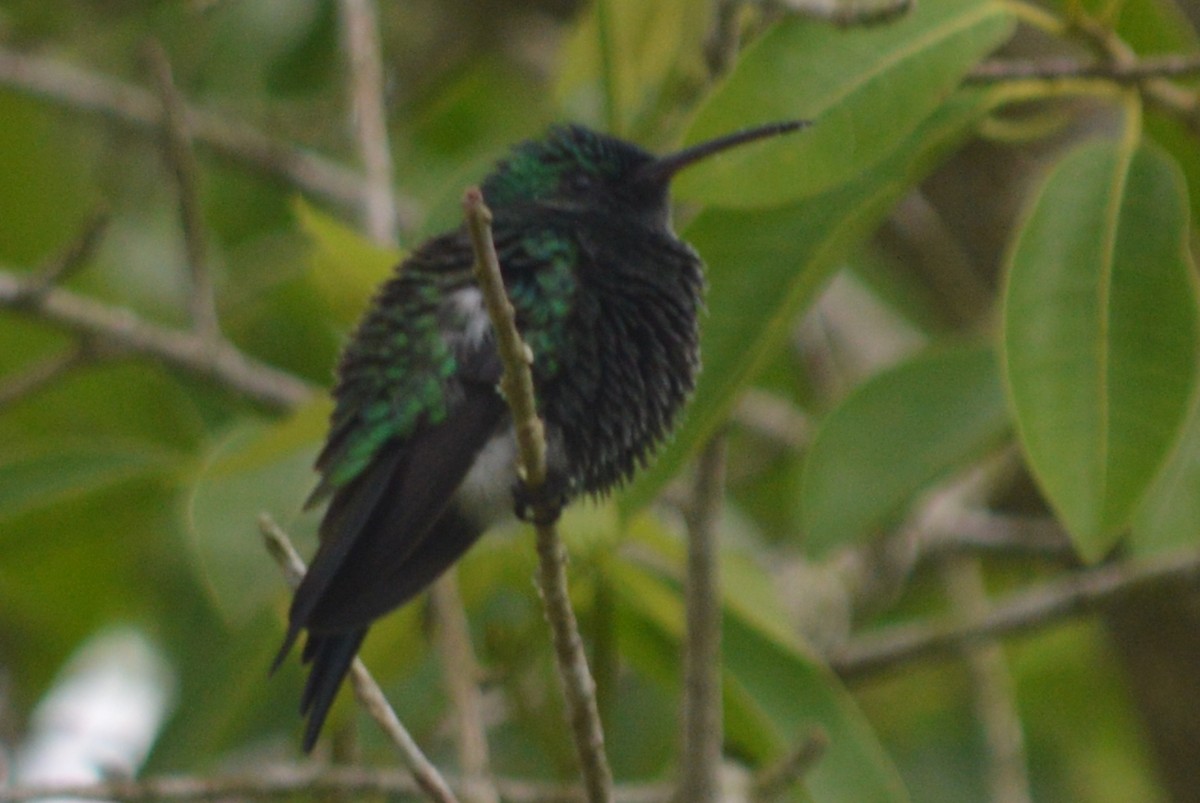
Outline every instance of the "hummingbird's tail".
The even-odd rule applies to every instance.
[[[309,635],[303,651],[303,662],[313,662],[301,701],[301,714],[308,717],[302,746],[306,753],[312,750],[338,690],[350,667],[367,632],[367,627],[348,632],[328,635]]]

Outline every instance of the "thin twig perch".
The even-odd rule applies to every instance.
[[[686,634],[683,653],[682,741],[680,763],[680,800],[698,803],[716,803],[720,796],[720,775],[723,741],[720,664],[721,612],[719,584],[719,550],[717,528],[723,493],[725,454],[724,435],[717,434],[703,449],[697,463],[696,476],[687,517],[687,570],[685,582]]]
[[[566,553],[553,523],[560,512],[543,502],[532,505],[539,564],[538,583],[551,632],[557,665],[588,800],[592,803],[608,803],[613,800],[613,786],[595,694],[595,685],[586,660],[579,629],[567,594]],[[519,455],[519,470],[531,498],[536,500],[546,477],[546,448],[543,425],[537,413],[530,364],[533,356],[516,329],[513,310],[507,298],[491,233],[491,216],[477,187],[466,191],[463,203],[467,224],[475,251],[475,272],[496,334],[497,348],[505,368],[500,386],[512,413]]]

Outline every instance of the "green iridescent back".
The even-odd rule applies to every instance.
[[[343,353],[334,394],[336,401],[329,442],[317,465],[325,474],[322,486],[337,487],[354,478],[389,439],[407,437],[421,427],[440,423],[448,414],[447,386],[459,365],[443,333],[438,314],[448,288],[459,283],[451,262],[442,260],[451,252],[435,241],[401,265],[395,276],[383,286]]]
[[[596,371],[621,370],[623,380],[635,376],[634,387],[667,386],[662,404],[651,398],[647,410],[606,409],[605,417],[582,422],[583,429],[567,438],[574,451],[596,453],[606,464],[593,466],[590,455],[578,455],[586,469],[585,488],[600,489],[627,476],[665,432],[690,388],[694,362],[694,332],[689,329],[675,361],[688,375],[677,381],[635,377],[652,358],[656,371],[671,372],[655,342],[680,340],[676,333],[656,334],[646,322],[613,318],[616,328],[643,333],[654,350],[643,356],[590,330],[606,307],[593,298],[586,307],[595,312],[587,322],[576,320],[585,266],[598,260],[623,281],[662,283],[661,295],[682,297],[683,309],[670,311],[670,318],[692,319],[700,282],[694,255],[667,230],[643,231],[637,224],[639,203],[653,215],[646,220],[665,220],[665,186],[648,196],[628,197],[626,176],[655,157],[635,146],[575,126],[553,128],[545,139],[520,144],[483,182],[484,197],[493,211],[496,248],[520,329],[534,356],[533,364],[544,414],[560,410],[574,415],[581,395],[605,393],[581,387],[580,382],[596,382]],[[339,368],[330,438],[317,463],[324,477],[312,497],[315,502],[357,477],[388,442],[404,440],[451,417],[466,369],[471,381],[498,381],[500,368],[490,345],[470,344],[467,332],[489,332],[482,306],[463,303],[474,286],[471,271],[474,256],[463,229],[427,241],[404,262],[379,293],[344,351]],[[583,354],[589,361],[611,359],[609,368],[587,365],[576,382],[560,383],[564,369]],[[653,240],[609,249],[636,230]],[[686,281],[676,268],[656,277],[653,263],[686,265]],[[605,432],[619,437],[616,453],[602,443]],[[618,265],[627,255],[646,263],[647,275],[638,264]],[[622,397],[622,405],[640,401]]]

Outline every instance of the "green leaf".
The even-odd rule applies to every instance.
[[[673,184],[678,198],[720,206],[750,207],[778,205],[828,189],[872,167],[905,140],[946,99],[972,65],[1010,36],[1014,24],[1003,4],[989,0],[921,0],[915,10],[893,24],[836,29],[823,22],[796,15],[779,24],[743,54],[731,76],[708,98],[686,136],[687,143],[702,141],[752,124],[787,119],[811,119],[813,127],[772,143],[735,150],[685,171]]]
[[[638,0],[599,0],[590,5],[564,45],[555,93],[560,107],[572,118],[600,122],[614,135],[627,135],[631,123],[652,107],[680,61],[699,52],[709,19],[704,6],[687,0],[665,0],[649,3]]]
[[[66,135],[69,130],[57,115],[43,107],[39,100],[8,90],[0,93],[0,174],[5,177],[0,195],[0,259],[18,264],[36,264],[78,235],[78,226],[95,194],[86,178],[88,159],[79,141]]]
[[[919,490],[992,447],[1009,427],[1004,393],[995,356],[989,347],[954,349],[920,356],[881,374],[860,386],[823,422],[807,456],[803,482],[802,501],[805,543],[810,553],[820,555],[833,548],[870,534],[893,518]]]
[[[778,759],[815,726],[828,738],[828,747],[803,782],[815,803],[908,801],[908,797],[900,777],[852,697],[829,670],[795,643],[782,642],[755,628],[741,618],[727,613],[723,621],[722,648],[727,681],[737,684],[757,706],[759,715],[769,721],[778,737],[775,754],[763,759]],[[726,737],[735,744],[742,738],[731,728]],[[748,738],[759,738],[754,734],[744,734]]]
[[[626,514],[647,504],[726,417],[740,389],[751,380],[775,347],[785,339],[795,315],[810,304],[847,252],[862,242],[901,195],[917,182],[987,109],[983,97],[962,94],[934,115],[885,163],[848,184],[818,196],[777,209],[755,211],[707,209],[686,228],[685,236],[707,262],[708,308],[701,339],[703,370],[683,424],[650,469],[641,473],[621,497],[621,508]]]
[[[112,481],[55,495],[52,504],[27,505],[0,520],[0,541],[5,559],[0,566],[0,640],[5,646],[5,670],[12,682],[13,704],[26,711],[53,677],[62,660],[95,629],[118,620],[159,624],[173,620],[196,596],[181,586],[173,504],[165,498],[162,477],[148,472],[133,477],[121,467]],[[93,445],[93,455],[83,454],[90,471],[104,461],[93,457],[99,450]],[[111,465],[119,467],[123,461],[118,457]],[[67,469],[65,455],[59,465]]]
[[[1075,148],[1054,169],[1039,192],[1013,248],[1004,303],[1005,373],[1019,437],[1038,483],[1086,559],[1096,560],[1112,548],[1174,442],[1185,414],[1195,378],[1197,350],[1197,299],[1188,249],[1188,200],[1179,169],[1159,150],[1122,141],[1099,140]]]
[[[59,439],[47,450],[36,454],[8,455],[0,462],[0,520],[92,493],[159,469],[166,469],[173,465],[166,450],[156,451],[146,443],[90,441],[84,442],[65,442]]]
[[[401,251],[381,247],[346,225],[316,209],[302,198],[297,197],[294,203],[294,210],[301,228],[312,242],[310,281],[320,297],[324,299],[335,319],[348,326],[357,320],[379,284],[402,258]]]
[[[264,547],[258,528],[259,515],[267,512],[297,540],[297,536],[310,537],[315,531],[315,516],[301,516],[301,506],[315,479],[311,466],[328,421],[329,401],[323,397],[308,404],[280,423],[242,425],[212,450],[192,487],[188,505],[188,532],[201,574],[218,608],[229,622],[246,623],[286,587]]]
[[[1195,394],[1185,423],[1175,449],[1147,492],[1132,522],[1130,546],[1134,554],[1143,556],[1174,549],[1193,548],[1200,542],[1200,394]]]
[[[728,577],[723,600],[723,688],[727,745],[760,766],[779,759],[816,726],[829,738],[829,747],[814,770],[806,776],[806,786],[814,801],[902,801],[908,799],[895,770],[854,701],[828,669],[805,649],[784,625],[780,601],[771,593],[772,581],[762,569],[726,550],[721,555],[721,574]],[[678,541],[665,537],[661,525],[649,517],[638,517],[631,529],[631,536],[645,548],[662,553],[653,560],[654,569],[623,559],[612,560],[607,567],[616,597],[622,655],[639,671],[673,689],[678,682],[679,652],[683,637],[684,615],[679,582],[664,574],[659,567],[666,561],[676,568],[682,561]]]

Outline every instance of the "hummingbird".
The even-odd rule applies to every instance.
[[[309,752],[372,621],[416,597],[466,552],[487,528],[527,514],[535,501],[561,505],[580,495],[603,496],[647,463],[657,446],[669,435],[694,387],[699,364],[699,320],[705,286],[701,258],[672,231],[669,183],[679,171],[721,151],[802,128],[803,122],[791,121],[750,128],[659,157],[627,141],[576,125],[553,126],[544,137],[519,144],[483,179],[482,194],[493,215],[493,239],[519,331],[531,351],[535,392],[547,444],[547,477],[536,501],[529,498],[516,472],[516,446],[510,413],[498,389],[502,368],[481,293],[473,278],[474,252],[465,226],[429,239],[412,252],[381,287],[344,348],[337,369],[328,437],[315,463],[320,478],[305,506],[328,503],[319,527],[319,547],[291,603],[288,630],[272,668],[280,666],[303,631],[307,632],[301,661],[312,666],[301,698],[305,751]]]

